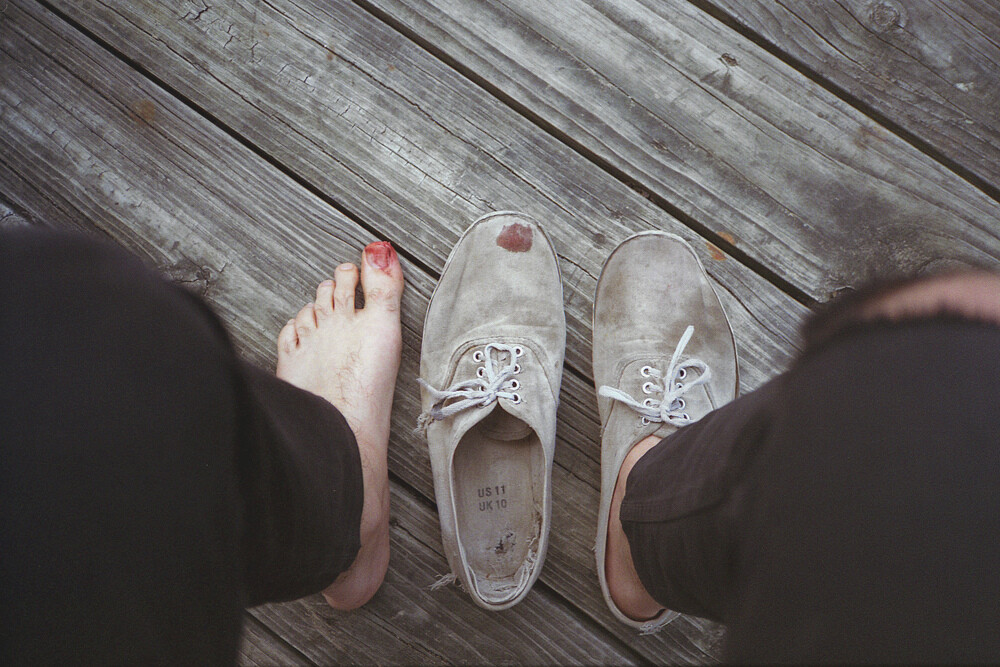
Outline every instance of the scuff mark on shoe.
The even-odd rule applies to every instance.
[[[513,223],[504,227],[496,239],[497,245],[511,252],[525,252],[531,249],[533,239],[533,232],[531,228],[525,225],[518,223]]]
[[[516,534],[512,531],[508,531],[498,542],[496,546],[492,548],[497,555],[501,555],[505,553],[516,544]]]

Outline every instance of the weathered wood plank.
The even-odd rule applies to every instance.
[[[854,286],[872,276],[920,270],[943,259],[996,266],[1000,263],[1000,206],[976,188],[685,0],[574,0],[481,2],[477,0],[356,0],[504,96],[510,103],[561,133],[576,146],[765,265],[819,301],[845,286]],[[817,13],[829,3],[813,4]]]
[[[439,549],[440,534],[436,515],[410,494],[395,486],[392,493],[393,518],[391,528],[393,564],[382,587],[370,603],[357,612],[341,613],[331,609],[319,595],[287,603],[266,605],[250,610],[251,614],[273,628],[317,664],[351,663],[440,664],[635,664],[637,656],[601,640],[602,631],[596,631],[589,619],[546,601],[550,593],[533,594],[517,607],[517,613],[494,614],[469,604],[467,594],[453,585],[430,591],[438,576],[448,571],[448,564]],[[351,645],[350,653],[340,648],[343,644]]]
[[[55,3],[91,30],[350,211],[417,254],[421,263],[438,272],[455,241],[473,219],[493,209],[514,208],[542,220],[561,254],[568,327],[567,362],[590,377],[590,312],[594,285],[604,258],[616,244],[635,231],[661,227],[691,240],[724,291],[739,296],[727,302],[752,386],[774,373],[796,338],[795,326],[804,309],[637,194],[629,190],[410,42],[349,3],[270,1],[249,8],[230,4],[208,7],[192,2],[169,8],[154,2],[97,1]],[[758,336],[762,324],[770,334]]]
[[[708,0],[715,7],[762,39],[913,134],[950,160],[992,185],[995,193],[1000,187],[1000,5],[966,0],[845,0],[823,3],[803,1],[776,3],[742,2],[735,0]]]
[[[271,665],[289,665],[304,666],[313,664],[276,635],[262,623],[248,613],[244,620],[243,629],[243,636],[238,657],[238,664],[245,667],[258,666],[265,667]]]
[[[353,254],[374,237],[148,81],[116,62],[26,0],[9,9],[2,46],[0,108],[5,130],[0,135],[0,189],[33,217],[52,216],[53,223],[78,226],[83,219],[177,278],[200,281],[200,289],[226,320],[244,354],[264,365],[273,363],[273,335],[335,264]],[[590,550],[597,499],[596,425],[592,391],[581,374],[566,375],[559,425],[553,543],[542,581],[553,590],[649,658],[659,661],[705,661],[716,648],[717,629],[696,619],[679,619],[659,636],[636,639],[610,617],[598,593]],[[793,327],[804,310],[735,262],[719,259],[712,268],[744,342],[744,381],[757,384],[788,358]],[[433,498],[426,448],[409,433],[418,407],[414,390],[420,325],[434,278],[405,261],[409,284],[403,307],[405,351],[394,413],[390,461],[391,472],[428,498]],[[594,275],[617,238],[602,237],[600,247],[578,243],[563,243],[564,275],[580,289],[566,301],[580,319],[588,310]],[[642,198],[607,187],[613,205],[632,211],[631,226],[661,217]],[[600,183],[604,176],[570,153],[554,176],[566,182]],[[406,236],[401,250],[423,257],[434,252]],[[557,217],[539,215],[569,240],[573,230]],[[524,197],[534,197],[535,181],[520,184]],[[629,230],[624,225],[613,232],[620,238]],[[590,335],[587,330],[575,332],[578,340]],[[587,269],[569,273],[580,263]]]
[[[0,229],[6,229],[10,228],[28,226],[30,222],[15,212],[11,206],[0,197]]]

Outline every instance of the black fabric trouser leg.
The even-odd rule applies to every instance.
[[[158,277],[119,249],[81,237],[20,230],[0,233],[0,333],[2,340],[0,407],[0,580],[3,586],[1,663],[178,663],[235,662],[243,607],[320,591],[353,561],[358,549],[363,486],[357,442],[341,414],[324,400],[239,361],[220,322],[198,298]]]
[[[620,515],[641,580],[656,600],[669,608],[724,621],[729,625],[727,657],[730,661],[801,662],[955,662],[1000,661],[1000,327],[948,318],[858,327],[805,354],[788,373],[663,440],[632,469]]]

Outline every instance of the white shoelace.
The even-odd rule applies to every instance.
[[[668,423],[680,426],[694,422],[684,410],[686,404],[683,395],[695,387],[707,383],[711,376],[710,368],[701,360],[690,358],[682,362],[678,361],[694,331],[694,326],[688,326],[677,345],[668,366],[664,372],[647,365],[641,368],[640,373],[644,378],[651,378],[642,385],[643,393],[649,395],[658,395],[660,398],[649,397],[640,402],[627,393],[615,387],[604,385],[598,390],[599,395],[619,401],[640,414],[644,425],[654,422]],[[691,371],[700,371],[700,376],[685,385],[684,381],[689,375]]]
[[[521,403],[521,396],[516,392],[521,384],[513,376],[520,372],[521,368],[516,359],[525,352],[521,346],[489,343],[481,350],[476,350],[473,355],[473,360],[483,364],[476,370],[476,378],[459,382],[444,390],[436,389],[422,378],[417,378],[418,383],[429,392],[434,402],[430,408],[419,416],[417,422],[417,432],[425,432],[430,423],[448,418],[464,410],[474,407],[483,407],[501,398],[510,400],[516,404]],[[499,358],[501,353],[506,353],[506,363],[501,368]]]

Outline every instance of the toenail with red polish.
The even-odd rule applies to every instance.
[[[397,260],[395,251],[390,242],[385,241],[372,243],[365,248],[365,255],[366,259],[371,266],[389,274],[391,265]]]

